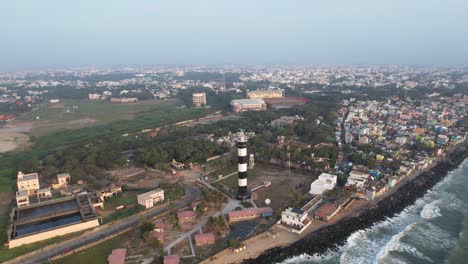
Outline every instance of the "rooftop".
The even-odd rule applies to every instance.
[[[164,259],[164,264],[179,264],[179,262],[180,260],[178,255],[168,255],[170,256],[165,256]]]
[[[153,198],[150,196],[157,194],[161,192],[164,192],[164,190],[158,188],[158,189],[153,190],[142,194],[139,194],[138,197],[140,197],[144,199],[149,199]]]
[[[112,250],[112,253],[108,256],[108,260],[107,258],[109,264],[123,264],[125,263],[126,249],[124,248],[119,248],[121,249],[116,249]]]
[[[214,233],[210,232],[211,233],[197,234],[195,236],[195,241],[197,245],[199,244],[210,243],[215,241],[215,237]]]
[[[326,203],[317,209],[314,213],[317,217],[322,218],[326,218],[338,209],[337,207],[332,204],[328,203]]]

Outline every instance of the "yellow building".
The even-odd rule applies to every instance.
[[[279,98],[284,97],[284,91],[282,90],[259,90],[257,91],[253,91],[247,92],[247,98],[251,99],[255,99],[274,98]]]

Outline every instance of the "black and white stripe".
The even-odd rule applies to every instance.
[[[245,138],[246,137],[241,137],[237,140],[238,156],[238,197],[242,198],[247,196],[247,165],[248,161],[247,148],[247,142]]]

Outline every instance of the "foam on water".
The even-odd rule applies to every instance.
[[[416,223],[413,223],[405,228],[403,231],[393,236],[381,250],[377,254],[375,261],[375,263],[382,263],[384,259],[386,263],[388,262],[389,254],[396,251],[405,252],[421,259],[428,260],[426,261],[433,262],[428,257],[424,256],[424,254],[420,252],[414,247],[403,242],[401,240],[404,236],[412,231],[416,227]],[[389,257],[393,260],[394,258]]]
[[[436,200],[424,206],[422,212],[421,210],[420,216],[425,219],[432,219],[441,216],[440,209],[438,206],[440,200]]]

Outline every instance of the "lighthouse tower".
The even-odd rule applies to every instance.
[[[238,138],[236,144],[238,152],[238,187],[237,200],[244,200],[250,198],[250,194],[247,189],[247,165],[248,161],[247,148],[247,139],[243,130],[238,134]]]

